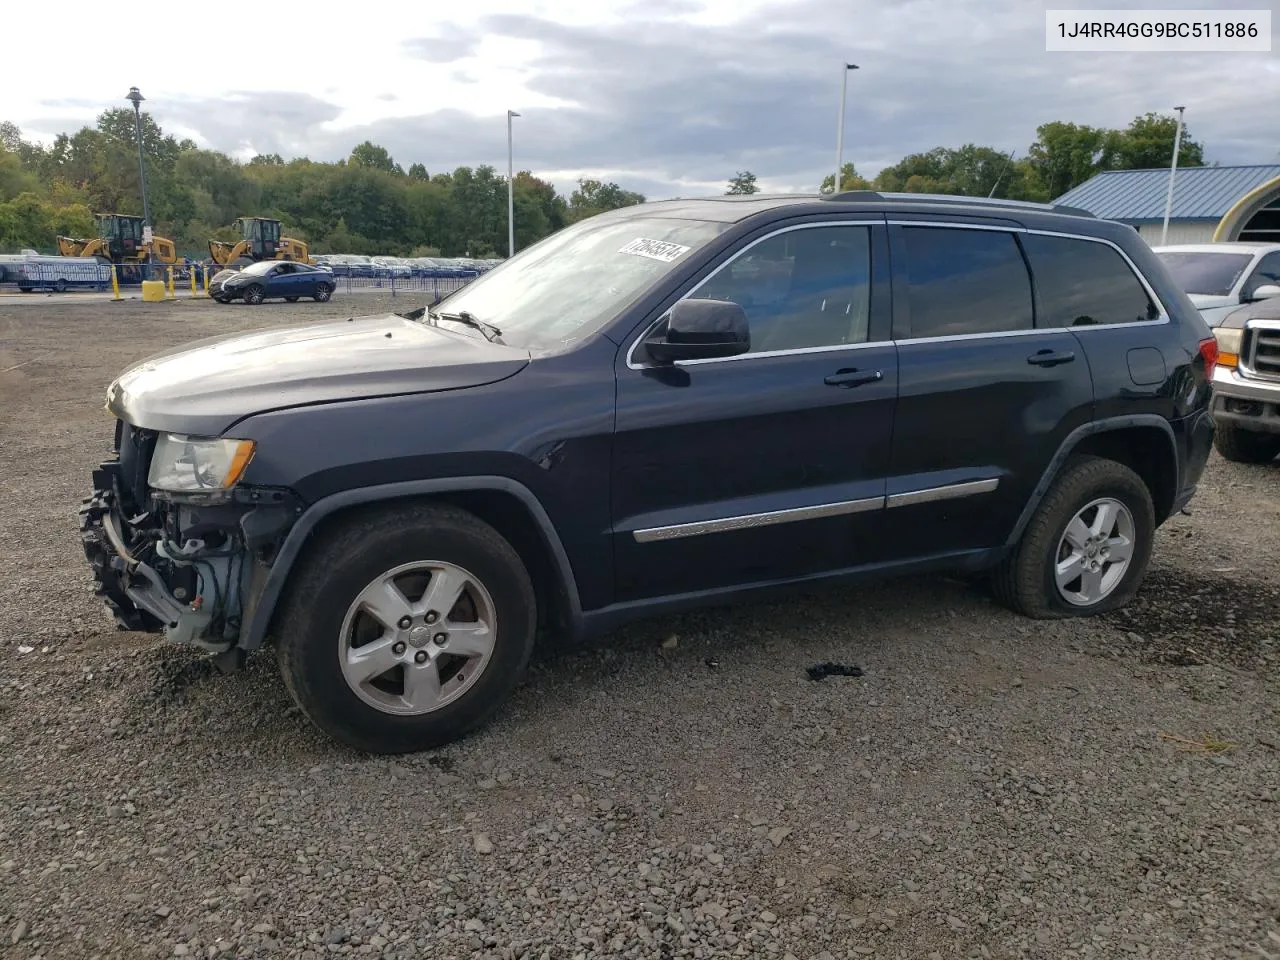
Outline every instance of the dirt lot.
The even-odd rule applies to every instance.
[[[1280,466],[1245,468],[1214,459],[1191,513],[1165,525],[1147,587],[1129,611],[1108,621],[1039,624],[1012,617],[963,585],[937,578],[650,622],[596,649],[542,657],[510,707],[485,731],[436,755],[370,759],[321,740],[294,710],[267,654],[231,678],[153,637],[116,632],[89,589],[74,513],[110,437],[102,392],[114,372],[163,345],[221,331],[391,307],[372,295],[353,302],[225,308],[206,303],[0,304],[0,908],[0,953],[8,957],[615,957],[1037,957],[1280,958],[1280,603]],[[828,659],[862,666],[865,676],[809,681],[804,668]]]

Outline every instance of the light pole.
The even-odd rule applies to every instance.
[[[1174,108],[1178,113],[1177,129],[1175,135],[1173,156],[1171,164],[1163,223],[1161,244],[1166,243],[1174,190],[1174,181],[1183,126],[1183,120],[1184,106],[1178,106]]]
[[[127,97],[133,104],[135,112],[135,126],[138,149],[140,170],[140,178],[143,206],[144,231],[151,226],[145,168],[143,137],[140,116],[140,103],[145,99],[140,93],[139,88],[131,87]],[[150,248],[148,247],[148,262],[150,259]]]
[[[843,63],[841,73],[841,89],[837,136],[837,151],[835,172],[832,195],[839,193],[842,174],[842,162],[844,127],[846,107],[847,80],[848,74],[851,70],[859,69],[857,64]]]
[[[509,109],[507,113],[508,139],[508,220],[509,248],[508,259],[514,255],[514,206],[513,173],[512,124],[512,118],[520,116],[520,114]]]

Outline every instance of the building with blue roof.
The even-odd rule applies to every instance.
[[[1280,242],[1280,164],[1267,165],[1187,167],[1176,170],[1167,242],[1173,244],[1245,240]],[[1057,198],[1054,203],[1085,209],[1100,218],[1117,220],[1134,226],[1149,244],[1160,244],[1170,172],[1167,168],[1105,171]]]

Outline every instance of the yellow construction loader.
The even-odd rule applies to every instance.
[[[135,265],[148,262],[170,264],[177,262],[175,243],[169,239],[153,236],[149,243],[144,243],[143,217],[113,214],[99,214],[94,217],[100,234],[93,238],[73,238],[61,236],[56,237],[59,255],[69,257],[95,257],[103,261],[123,265]]]
[[[209,240],[209,251],[214,262],[220,266],[241,267],[253,262],[268,260],[288,260],[310,264],[309,248],[305,241],[281,236],[281,221],[269,218],[246,217],[235,220],[233,226],[241,231],[242,238],[237,244],[213,239]]]

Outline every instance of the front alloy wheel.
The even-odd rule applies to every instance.
[[[339,654],[343,675],[352,691],[373,708],[390,714],[419,715],[436,711],[462,696],[477,682],[492,657],[497,626],[496,608],[490,594],[474,575],[458,566],[442,561],[423,561],[399,565],[375,578],[352,602],[342,624]]]
[[[245,303],[257,305],[263,302],[265,295],[265,291],[263,287],[257,284],[253,284],[244,289],[242,296]]]
[[[517,551],[491,526],[470,513],[446,504],[406,503],[357,512],[312,541],[290,578],[290,590],[275,614],[273,629],[282,676],[296,703],[316,726],[341,742],[375,753],[399,753],[436,747],[456,739],[485,721],[506,700],[522,676],[532,649],[536,620],[536,605],[531,579]]]

